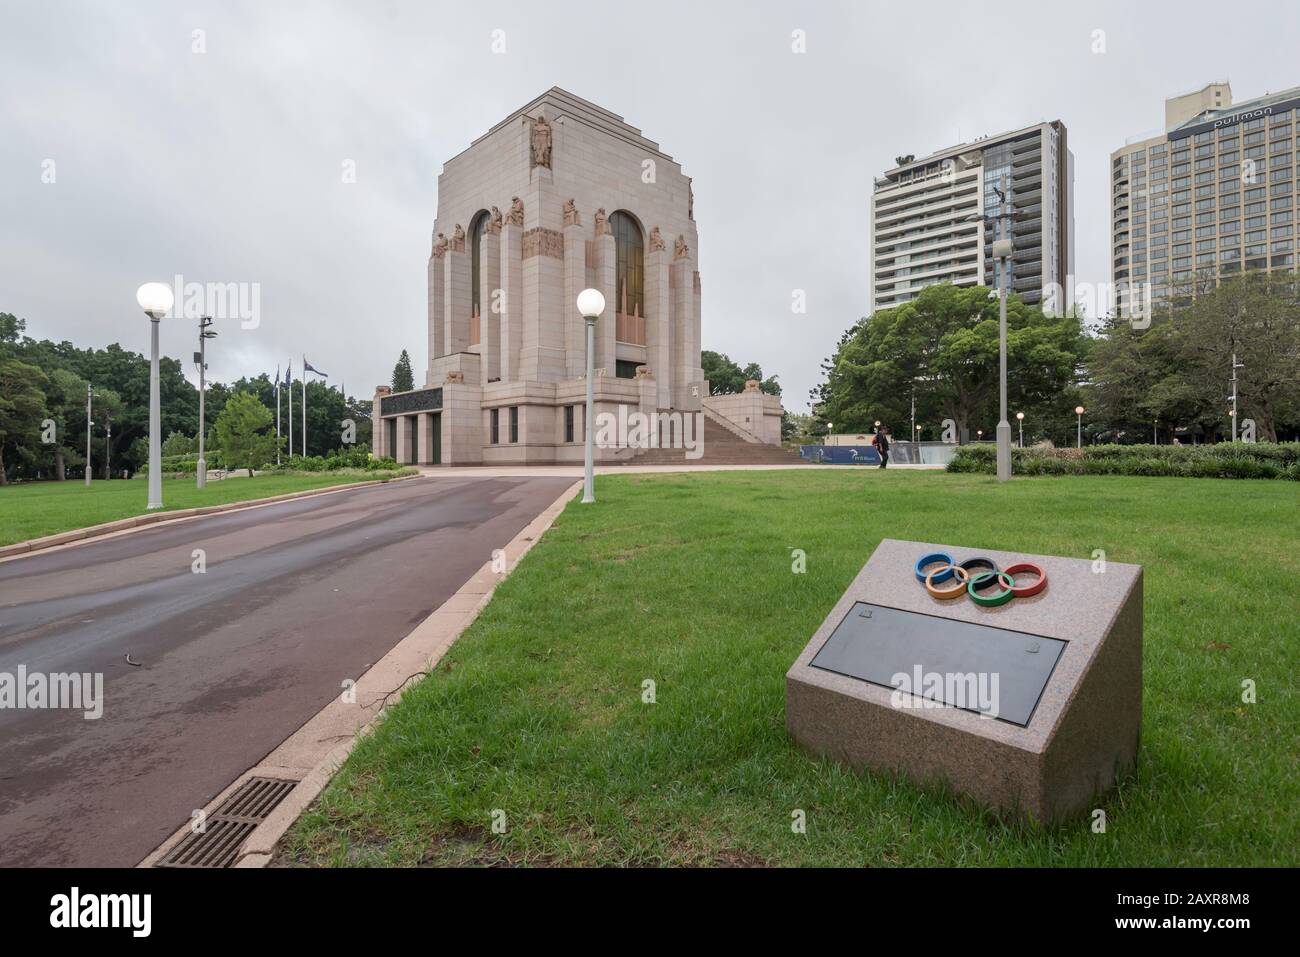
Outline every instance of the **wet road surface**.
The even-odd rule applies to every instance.
[[[133,866],[243,772],[256,764],[338,694],[344,679],[359,677],[569,486],[572,478],[420,478],[210,516],[0,563],[0,674],[103,673],[103,716],[88,720],[80,710],[0,708],[0,865]],[[202,549],[206,571],[194,573],[195,549]]]

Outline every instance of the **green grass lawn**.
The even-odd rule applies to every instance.
[[[81,481],[26,483],[0,487],[0,546],[12,543],[147,513],[148,488],[146,478],[128,480],[94,481],[88,490]],[[210,481],[204,491],[197,490],[194,477],[162,479],[164,511],[244,501],[374,478],[376,474],[351,471],[332,473],[273,473],[247,478],[245,474],[219,481]]]
[[[1300,658],[1300,491],[1294,483],[1123,477],[1025,478],[1003,487],[988,477],[935,472],[826,471],[600,477],[595,506],[570,505],[431,676],[404,695],[290,834],[285,861],[312,864],[428,864],[1119,865],[1296,865],[1300,860],[1296,674]],[[1100,547],[1110,560],[1145,565],[1144,712],[1139,770],[1105,800],[1107,832],[1094,834],[1085,815],[1049,831],[990,814],[964,799],[881,775],[859,774],[799,751],[784,731],[784,673],[882,536],[1087,558]],[[791,574],[791,547],[807,550],[807,574]],[[1242,679],[1255,679],[1259,703],[1241,703]],[[807,834],[791,833],[792,810],[807,812]],[[645,678],[656,681],[657,704],[641,703]],[[492,833],[492,813],[505,811],[506,833]]]

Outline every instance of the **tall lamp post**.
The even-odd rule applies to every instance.
[[[87,386],[86,404],[87,436],[86,444],[87,448],[84,472],[84,484],[88,489],[91,485],[91,450],[92,428],[92,402],[94,395],[92,386],[88,381]]]
[[[584,419],[585,437],[585,459],[583,504],[595,502],[593,473],[594,463],[594,393],[593,388],[594,366],[595,324],[603,313],[606,303],[603,295],[599,290],[588,288],[578,294],[576,305],[586,324],[586,402]]]
[[[211,317],[204,316],[199,319],[199,339],[200,351],[194,355],[198,366],[200,382],[199,389],[199,418],[198,457],[196,465],[196,487],[203,490],[206,486],[205,433],[205,344],[207,339],[216,337],[217,333],[209,330],[213,322]]]
[[[149,449],[148,499],[147,508],[151,510],[162,508],[160,414],[159,337],[159,321],[170,311],[174,303],[174,298],[171,288],[161,283],[152,282],[142,285],[137,292],[137,302],[151,321]]]
[[[1017,412],[1016,417],[1018,421],[1019,431],[1019,446],[1023,451],[1024,446],[1023,437],[1023,428],[1024,412]]]
[[[1004,173],[1001,179],[1002,187],[991,187],[997,198],[997,213],[974,213],[965,218],[967,222],[995,222],[992,255],[998,261],[999,327],[999,382],[1000,416],[996,431],[997,449],[997,479],[1005,482],[1011,477],[1010,426],[1007,416],[1007,316],[1008,274],[1013,245],[1010,235],[1010,222],[1030,218],[1031,214],[1019,212],[1012,207],[1007,195],[1010,177]]]
[[[1077,420],[1077,426],[1076,447],[1081,449],[1081,415],[1085,412],[1085,408],[1081,405],[1075,407],[1075,409]]]

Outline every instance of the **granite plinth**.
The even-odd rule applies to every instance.
[[[1101,572],[1089,560],[1016,553],[962,546],[884,539],[787,673],[787,730],[803,748],[863,770],[898,773],[920,784],[941,783],[1000,811],[1025,814],[1047,825],[1092,807],[1137,762],[1142,706],[1142,567],[1108,561]],[[1034,637],[1066,642],[1024,725],[911,693],[812,664],[849,613],[860,614],[864,604],[952,621],[988,626],[1006,632],[1006,641],[1021,641],[1029,654]],[[1041,565],[1050,580],[1043,593],[993,608],[980,607],[966,598],[944,601],[931,597],[916,579],[913,565],[921,554],[943,551],[959,562],[977,555],[992,557],[1002,568],[1021,560]],[[934,639],[913,664],[927,674],[934,659]],[[962,657],[945,656],[948,669]],[[974,666],[987,658],[969,654]]]

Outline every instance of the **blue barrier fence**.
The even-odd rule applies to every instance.
[[[833,464],[879,465],[881,460],[878,451],[872,446],[818,445],[800,445],[799,450],[800,457],[811,462]]]

